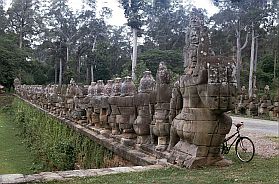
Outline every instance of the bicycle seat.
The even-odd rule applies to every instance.
[[[241,127],[243,124],[243,122],[235,124],[234,124],[237,128]]]

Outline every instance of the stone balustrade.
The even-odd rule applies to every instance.
[[[225,165],[229,163],[220,155],[220,146],[231,127],[232,119],[224,112],[234,109],[236,94],[235,65],[231,58],[215,56],[209,47],[209,40],[207,30],[203,23],[203,15],[197,10],[193,10],[191,17],[189,30],[186,36],[186,45],[184,50],[185,60],[184,64],[185,70],[173,87],[170,83],[171,75],[164,62],[159,64],[155,81],[150,71],[145,71],[140,83],[138,90],[129,76],[123,79],[117,78],[113,80],[108,80],[105,86],[103,81],[92,82],[90,86],[77,85],[72,78],[69,85],[65,86],[49,85],[45,86],[35,85],[22,85],[17,79],[16,91],[19,96],[62,118],[68,119],[88,129],[97,129],[105,137],[117,140],[121,144],[135,148],[145,153],[148,152],[156,157],[165,158],[170,163],[190,168],[213,164]]]

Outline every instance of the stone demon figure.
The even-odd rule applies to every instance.
[[[231,127],[232,122],[231,118],[224,113],[234,108],[236,90],[235,67],[234,61],[231,58],[214,56],[209,48],[209,40],[207,32],[207,28],[203,25],[203,16],[199,11],[194,9],[191,15],[190,27],[186,42],[185,55],[185,72],[180,78],[176,92],[179,92],[182,97],[180,103],[181,109],[176,111],[179,113],[172,121],[170,136],[170,141],[168,149],[170,153],[168,160],[169,162],[178,164],[182,166],[191,168],[205,165],[220,164],[224,164],[229,163],[224,160],[220,154],[220,146]],[[171,103],[179,103],[176,98],[172,98]]]

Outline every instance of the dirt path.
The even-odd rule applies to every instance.
[[[279,155],[279,144],[278,129],[278,125],[279,123],[275,121],[271,121],[255,119],[247,118],[236,117],[232,117],[234,123],[239,123],[237,122],[243,121],[244,123],[244,127],[241,131],[241,135],[244,136],[251,138],[254,143],[256,151],[256,154],[266,158],[266,157],[270,157],[274,156]],[[236,129],[234,125],[233,125],[230,132],[230,136],[234,131],[235,133]]]

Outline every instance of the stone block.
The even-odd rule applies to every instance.
[[[198,157],[204,157],[208,156],[209,151],[209,147],[205,146],[197,146],[197,151],[195,156]]]
[[[128,115],[135,114],[136,110],[137,109],[133,106],[131,107],[119,107],[119,112],[120,110],[121,115]]]
[[[63,178],[63,177],[56,173],[50,172],[43,172],[39,174],[42,176],[42,180],[45,181],[60,180],[64,179]]]
[[[222,144],[225,137],[225,135],[217,134],[212,134],[212,138],[210,146],[213,147],[211,146],[216,147],[220,147],[221,143]]]
[[[158,137],[158,145],[167,145],[168,143],[168,138],[164,136],[165,137]]]
[[[135,131],[137,135],[146,135],[150,134],[150,125],[148,124],[135,124],[134,123],[133,128]]]
[[[168,119],[169,114],[169,110],[155,110],[154,118],[157,120],[158,119],[159,120],[163,120]]]
[[[149,106],[145,106],[141,107],[138,107],[138,116],[149,117],[151,117]]]
[[[163,136],[168,136],[170,133],[170,126],[172,126],[168,123],[156,123],[154,127],[156,130],[157,134],[154,135],[157,135],[158,137]]]
[[[212,137],[212,134],[200,133],[195,133],[194,139],[193,140],[193,144],[200,146],[210,146],[211,141]]]
[[[149,105],[150,101],[150,97],[149,93],[139,93],[135,95],[134,96],[134,105],[139,106],[145,105]]]
[[[191,107],[190,112],[193,116],[193,119],[191,120],[207,121],[215,121],[217,120],[216,113],[213,111],[209,110],[206,108],[192,108]]]
[[[23,174],[3,174],[5,175],[0,175],[0,179],[1,183],[6,184],[13,184],[20,183],[24,183],[26,182]]]
[[[156,101],[157,103],[164,102],[170,102],[171,96],[171,89],[169,85],[170,84],[161,84],[159,89],[157,89]]]
[[[108,99],[108,103],[111,105],[116,105],[118,103],[118,99],[122,97],[116,96],[110,96]]]
[[[218,129],[218,121],[192,121],[192,131],[194,132],[198,132],[198,133],[202,132],[207,133],[217,133]]]
[[[133,124],[138,125],[143,125],[141,124],[146,125],[147,125],[151,124],[151,120],[152,121],[150,117],[146,116],[148,117],[137,116],[137,118],[134,122]]]
[[[129,118],[131,118],[127,115],[123,116],[125,115],[116,115],[116,123],[129,123]]]
[[[124,96],[126,97],[122,97],[118,98],[117,105],[120,107],[129,107],[134,106],[134,96]]]
[[[110,106],[111,108],[111,115],[119,115],[120,113],[119,109],[117,105],[112,105]]]

